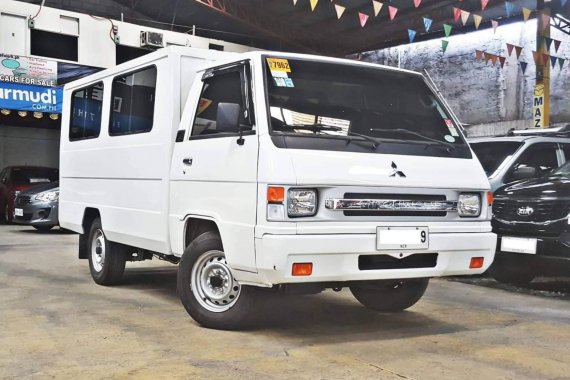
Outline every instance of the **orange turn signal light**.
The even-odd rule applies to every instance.
[[[493,203],[494,199],[493,192],[487,192],[487,202],[490,207]]]
[[[277,204],[281,204],[284,202],[285,194],[285,189],[282,187],[268,187],[267,192],[267,199],[268,203]]]
[[[295,276],[309,276],[312,274],[312,270],[313,264],[311,263],[294,263],[292,266],[292,275]]]
[[[484,262],[484,258],[482,257],[472,257],[470,263],[470,269],[479,269],[483,267]]]

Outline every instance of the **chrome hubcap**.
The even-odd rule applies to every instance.
[[[241,287],[238,282],[234,279],[228,266],[223,252],[219,251],[210,251],[203,254],[197,261],[192,269],[191,284],[192,291],[196,299],[202,307],[212,312],[224,312],[231,308],[239,298]]]
[[[102,230],[98,229],[95,233],[92,241],[91,248],[91,258],[93,266],[96,272],[100,272],[103,268],[105,259],[105,238]]]

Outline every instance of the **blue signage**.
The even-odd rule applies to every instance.
[[[45,87],[5,82],[0,82],[0,109],[20,110],[53,113],[62,113],[63,91],[61,88],[51,87]]]

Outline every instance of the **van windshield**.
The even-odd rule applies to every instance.
[[[267,97],[269,101],[271,133],[276,144],[285,139],[281,144],[289,148],[365,151],[380,153],[438,155],[470,158],[471,154],[465,152],[466,144],[457,126],[447,111],[430,89],[421,75],[401,71],[356,65],[265,56]],[[313,143],[305,140],[312,137]]]

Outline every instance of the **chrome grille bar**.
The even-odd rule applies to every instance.
[[[325,199],[325,209],[337,211],[355,210],[362,211],[388,211],[411,212],[450,212],[457,211],[457,201],[432,201],[396,199]]]

